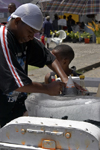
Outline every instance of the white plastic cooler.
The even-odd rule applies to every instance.
[[[47,118],[31,117],[21,117],[12,121],[2,128],[0,130],[0,149],[4,149],[8,150],[8,149],[12,150],[16,149],[20,150],[25,149],[30,150],[42,150],[46,149],[55,150],[99,150],[100,134],[100,129],[97,127],[89,123],[83,122],[66,120],[56,119]]]

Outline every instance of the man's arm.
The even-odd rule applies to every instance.
[[[65,83],[61,82],[53,82],[49,84],[43,84],[35,82],[31,82],[33,83],[24,86],[16,89],[16,91],[22,92],[33,93],[44,93],[50,95],[59,95],[60,94],[60,90],[61,92],[64,86],[65,88]]]
[[[60,64],[56,58],[53,63],[50,65],[48,65],[49,68],[53,70],[53,71],[57,73],[57,75],[61,78],[62,82],[67,83],[68,79],[68,77],[63,70]]]
[[[64,82],[66,85],[68,81],[68,77],[63,70],[60,64],[56,58],[55,61],[50,65],[48,65],[49,68],[53,70],[53,71],[57,73],[57,75],[61,78],[62,82]],[[76,88],[82,91],[84,91],[84,89],[82,87],[75,83]]]

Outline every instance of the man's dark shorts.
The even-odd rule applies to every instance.
[[[5,124],[18,117],[23,116],[23,114],[26,110],[24,102],[27,97],[27,95],[23,93],[22,93],[18,96],[17,101],[13,102],[8,102],[8,97],[4,94],[0,94],[0,125],[1,127],[5,125]]]

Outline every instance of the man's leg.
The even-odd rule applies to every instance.
[[[47,47],[49,50],[50,41],[51,43],[51,38],[47,38]]]
[[[49,43],[47,43],[47,47],[49,50]]]

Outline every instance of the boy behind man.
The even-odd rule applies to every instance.
[[[74,76],[78,76],[81,74],[79,74],[73,70],[69,68],[69,65],[74,58],[74,52],[72,48],[70,46],[63,44],[64,45],[59,45],[55,47],[52,51],[52,54],[56,56],[57,59],[61,65],[61,66],[68,77],[70,75]],[[57,75],[55,72],[52,72],[48,73],[45,77],[45,83],[51,83],[52,81],[51,82],[51,77]]]

